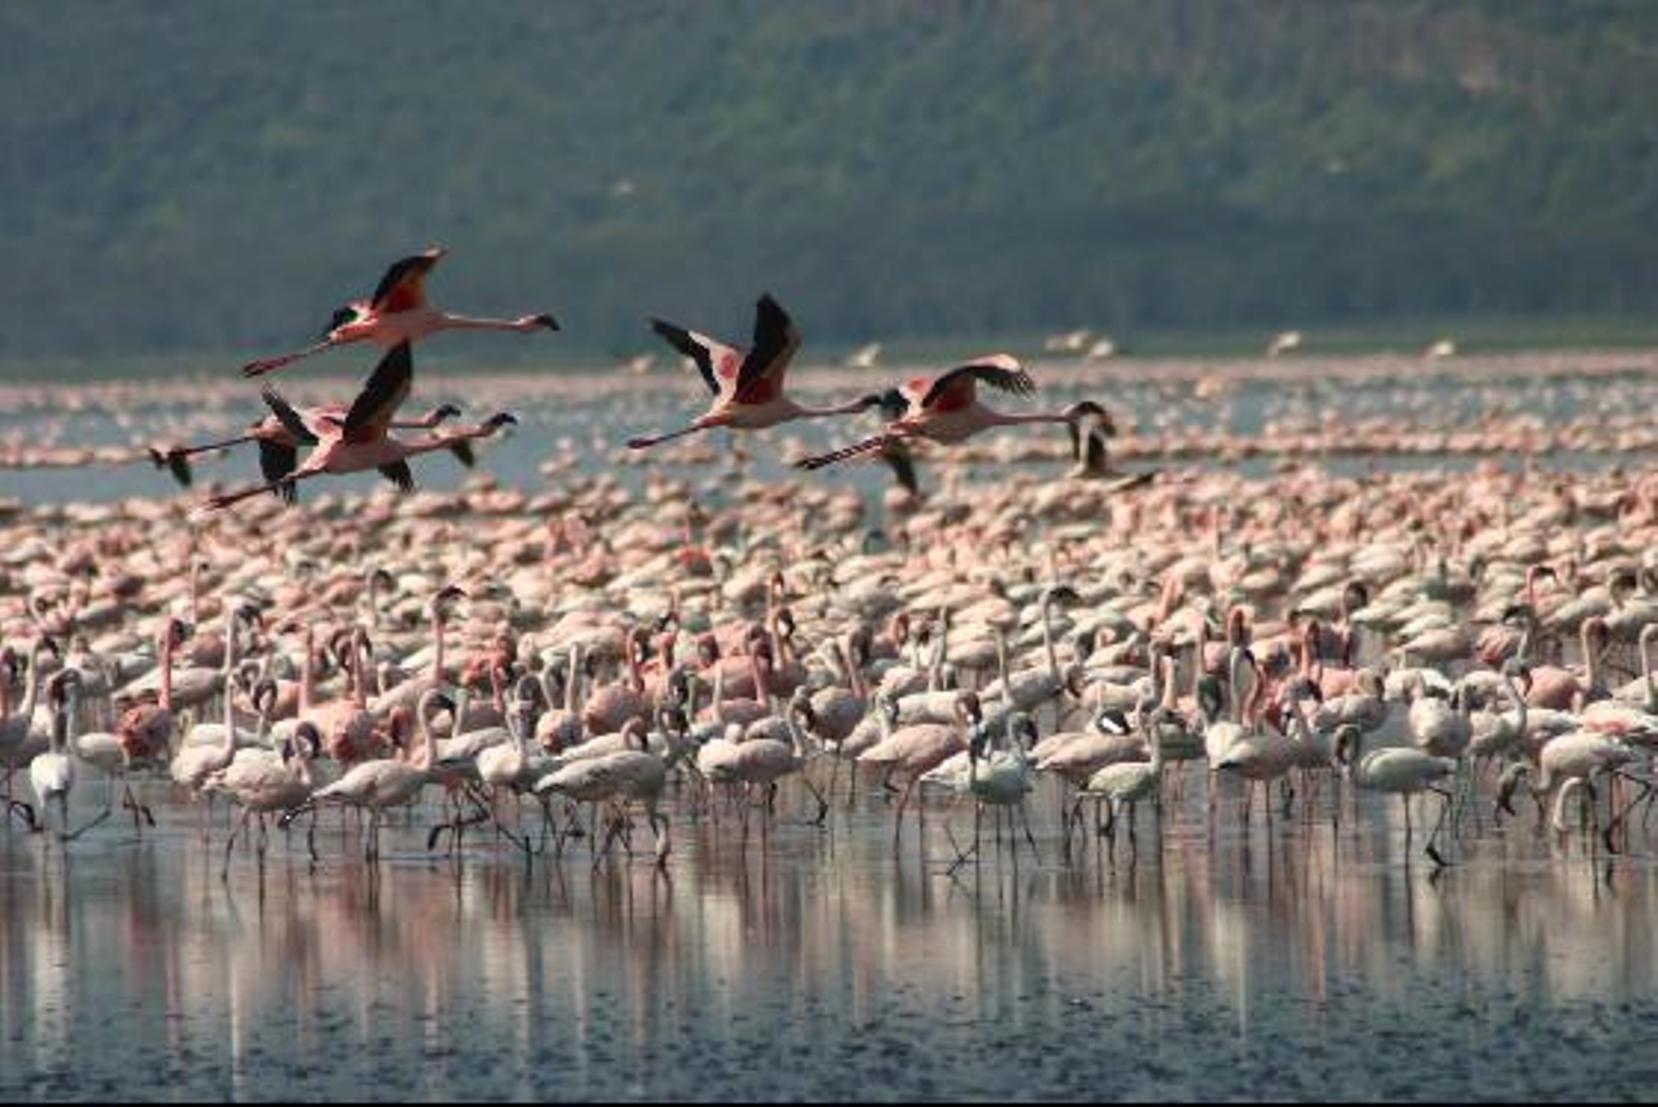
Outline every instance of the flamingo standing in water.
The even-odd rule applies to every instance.
[[[560,325],[550,313],[527,315],[514,319],[468,317],[441,311],[428,303],[423,285],[428,274],[448,251],[442,247],[433,247],[421,253],[397,260],[388,268],[372,295],[366,300],[353,301],[335,311],[321,340],[306,348],[280,356],[253,361],[242,369],[247,377],[271,372],[295,361],[338,346],[366,340],[386,348],[418,340],[440,330],[495,330],[528,333],[542,329],[557,331]]]
[[[486,437],[503,425],[518,422],[510,413],[497,413],[479,425],[413,442],[390,437],[389,431],[394,414],[407,396],[412,383],[412,361],[409,342],[402,342],[384,357],[341,421],[326,417],[309,424],[271,392],[266,397],[278,417],[297,439],[314,438],[318,443],[299,467],[279,480],[208,498],[197,511],[211,513],[265,492],[275,492],[287,499],[297,482],[327,473],[344,474],[375,469],[404,491],[411,491],[415,484],[407,460],[420,454],[449,449],[473,439]]]
[[[683,355],[693,360],[715,400],[709,410],[687,427],[659,435],[634,437],[627,442],[630,449],[644,449],[675,438],[719,427],[748,430],[765,428],[796,420],[858,413],[880,404],[880,396],[869,395],[844,405],[828,408],[806,408],[783,394],[785,373],[802,339],[790,316],[770,294],[764,294],[757,303],[752,347],[746,352],[712,338],[659,319],[652,319],[652,329]]]
[[[981,403],[976,395],[979,382],[1014,395],[1027,396],[1035,392],[1037,384],[1014,356],[997,353],[954,368],[935,377],[913,379],[896,390],[906,403],[904,413],[879,434],[843,448],[798,462],[800,468],[813,470],[853,457],[886,449],[892,441],[921,438],[948,445],[958,443],[984,431],[1001,426],[1059,422],[1074,427],[1099,406],[1084,401],[1059,412],[1016,414],[997,411]]]

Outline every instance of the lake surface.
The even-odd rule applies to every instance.
[[[1484,420],[1516,418],[1545,431],[1579,419],[1589,430],[1572,448],[1547,451],[1549,466],[1590,469],[1619,460],[1611,432],[1595,435],[1595,427],[1648,427],[1641,414],[1658,405],[1658,358],[1643,350],[1603,353],[1519,354],[1429,362],[1413,357],[1294,358],[1280,361],[1127,359],[1095,364],[1064,361],[1034,363],[1031,371],[1042,387],[1034,404],[1056,409],[1087,395],[1108,405],[1123,430],[1153,440],[1192,434],[1222,434],[1260,443],[1271,432],[1391,421],[1420,430],[1455,432],[1480,427]],[[0,384],[0,496],[31,504],[179,495],[181,490],[143,454],[147,444],[179,445],[220,440],[266,414],[256,387],[229,368],[222,375],[76,386]],[[635,488],[646,478],[645,458],[620,448],[630,435],[683,426],[704,410],[709,399],[694,371],[659,368],[646,375],[587,368],[512,372],[428,370],[422,362],[407,410],[418,413],[445,401],[459,404],[470,421],[502,408],[516,413],[522,425],[480,447],[480,469],[508,488],[545,487],[549,461],[569,472],[610,472]],[[876,430],[873,415],[854,419],[805,422],[742,437],[744,471],[762,479],[800,478],[779,459],[782,445],[818,450]],[[790,388],[806,402],[841,401],[941,367],[912,365],[856,370],[806,365],[791,373]],[[348,402],[372,363],[368,354],[338,355],[330,370],[273,379],[283,393],[298,403]],[[17,446],[108,448],[127,460],[75,468],[5,468],[6,449]],[[1412,452],[1323,459],[1333,471],[1360,472],[1371,467],[1468,469],[1476,456]],[[252,449],[197,457],[197,484],[241,485],[258,478]],[[1060,428],[1011,431],[1005,438],[1050,457],[1055,473],[1069,463],[1067,438]],[[420,487],[441,491],[459,487],[469,472],[440,455],[415,465]],[[850,465],[813,474],[813,481],[848,482],[873,493],[891,480],[880,466]],[[1271,456],[1235,461],[1200,454],[1177,459],[1182,467],[1225,464],[1258,474],[1272,464]],[[361,494],[382,486],[377,476],[361,474],[329,481],[332,490]],[[729,431],[698,439],[722,462],[732,455]],[[1012,410],[1029,409],[1033,402],[992,394],[989,401]],[[1648,460],[1658,445],[1656,437],[1639,452]]]
[[[1536,835],[1529,817],[1495,832],[1488,819],[1451,847],[1453,866],[1436,877],[1416,844],[1406,853],[1397,808],[1366,797],[1359,820],[1254,822],[1246,837],[1227,796],[1211,836],[1194,776],[1185,807],[1158,824],[1143,811],[1136,856],[1062,858],[1050,794],[1032,798],[1041,859],[985,841],[983,864],[946,871],[972,825],[967,808],[930,810],[925,861],[908,825],[902,858],[894,858],[883,800],[867,795],[823,830],[804,824],[802,798],[786,794],[774,827],[754,823],[746,849],[729,813],[716,826],[674,809],[674,854],[663,876],[643,857],[592,869],[584,842],[532,865],[476,834],[457,860],[424,852],[430,809],[386,839],[388,857],[376,874],[356,860],[357,835],[328,814],[319,833],[320,867],[276,831],[265,868],[240,848],[222,882],[219,847],[199,843],[192,808],[163,803],[161,829],[142,840],[113,820],[65,851],[17,830],[0,832],[0,1092],[8,1098],[583,1097],[1598,1097],[1647,1098],[1655,1085],[1658,870],[1640,833],[1617,861]]]
[[[643,858],[592,868],[585,841],[532,865],[476,834],[458,860],[425,851],[435,805],[388,834],[386,862],[365,869],[355,832],[326,817],[315,870],[300,843],[275,833],[266,866],[241,849],[220,880],[222,825],[204,846],[193,809],[147,784],[162,826],[141,839],[115,820],[65,850],[8,824],[0,842],[0,1097],[21,1098],[966,1098],[1650,1098],[1658,1084],[1658,873],[1651,836],[1638,828],[1617,860],[1534,831],[1531,816],[1494,830],[1485,800],[1437,876],[1416,842],[1407,850],[1398,807],[1367,796],[1358,819],[1239,824],[1231,795],[1211,830],[1194,775],[1185,804],[1157,825],[1143,812],[1137,855],[1062,857],[1050,781],[1031,802],[1041,858],[987,844],[982,863],[948,872],[970,814],[933,807],[923,858],[912,827],[895,859],[885,805],[873,789],[825,830],[802,824],[803,797],[787,792],[777,824],[743,842],[728,815],[718,827],[672,806],[674,853],[665,876]],[[1332,367],[1357,374],[1334,384],[1316,367],[1037,367],[1046,405],[1096,394],[1143,434],[1216,427],[1245,437],[1325,418],[1403,418],[1446,430],[1516,411],[1537,421],[1648,419],[1658,400],[1650,358],[1619,355],[1585,378],[1569,356],[1397,377],[1387,364]],[[415,405],[460,399],[473,417],[507,406],[524,424],[480,463],[506,487],[545,487],[545,461],[642,483],[646,469],[616,464],[626,435],[681,424],[706,403],[694,378],[469,377],[453,374],[418,381]],[[118,447],[219,436],[259,414],[252,386],[241,383],[0,392],[0,448],[17,441]],[[0,496],[30,503],[185,495],[144,461],[135,464],[0,472]],[[1333,459],[1331,468],[1473,466],[1475,457]],[[251,456],[203,459],[197,483],[252,480]],[[756,475],[782,477],[778,434],[744,440]],[[354,376],[284,383],[303,402],[344,398]],[[1546,466],[1606,467],[1619,457],[1592,449],[1547,454]],[[443,457],[417,471],[424,487],[454,488],[465,472]],[[867,465],[815,477],[877,490],[888,477]],[[805,379],[812,399],[868,386],[845,374]],[[798,431],[814,447],[853,433],[835,424]],[[97,785],[78,788],[76,822],[95,813]],[[363,476],[335,485],[350,492],[376,487]]]

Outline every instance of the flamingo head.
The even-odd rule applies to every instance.
[[[518,426],[518,420],[511,412],[497,412],[484,421],[481,428],[486,431],[493,431],[507,425]]]
[[[1511,765],[1504,771],[1499,779],[1496,804],[1499,811],[1513,816],[1518,814],[1512,806],[1512,798],[1521,781],[1530,774],[1531,770],[1528,762],[1520,761]]]
[[[1092,422],[1098,431],[1108,437],[1118,434],[1118,428],[1107,409],[1094,400],[1083,400],[1072,404],[1063,410],[1061,414],[1066,421],[1074,426],[1079,426],[1085,422]]]
[[[1334,737],[1333,757],[1335,761],[1345,771],[1349,771],[1356,760],[1362,747],[1362,729],[1354,723],[1344,723],[1335,730]]]

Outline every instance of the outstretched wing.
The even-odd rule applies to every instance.
[[[651,321],[652,330],[664,339],[680,353],[694,362],[711,393],[717,396],[726,389],[721,384],[735,379],[743,358],[741,351],[712,338],[654,317]]]
[[[919,486],[913,456],[906,445],[898,442],[890,442],[880,450],[880,457],[891,469],[898,485],[913,495],[919,495]]]
[[[464,466],[468,468],[474,467],[476,463],[476,453],[469,440],[461,439],[452,443],[448,448],[455,458]]]
[[[422,253],[402,258],[392,264],[383,275],[370,300],[370,309],[377,314],[394,314],[425,306],[424,279],[444,253],[442,249],[435,248]]]
[[[406,460],[401,460],[378,467],[378,471],[388,480],[396,486],[401,493],[409,493],[414,491],[415,484],[412,472]]]
[[[408,396],[412,385],[412,360],[410,343],[404,340],[382,358],[347,413],[344,425],[345,436],[352,441],[373,441],[383,437],[396,413]]]
[[[296,448],[260,439],[258,443],[260,471],[266,482],[273,484],[282,480],[293,472],[297,465],[297,452]]]
[[[304,419],[274,388],[267,385],[261,391],[261,397],[270,411],[274,414],[286,432],[298,443],[310,445],[315,443],[319,440]]]
[[[1015,357],[998,353],[951,369],[935,378],[920,400],[921,406],[941,411],[954,410],[972,403],[976,394],[976,384],[980,382],[1003,391],[1022,396],[1034,393],[1037,385]]]
[[[192,485],[192,469],[187,455],[180,449],[174,448],[164,452],[152,447],[148,453],[157,468],[167,468],[180,485],[187,488]]]
[[[752,345],[738,372],[736,382],[736,398],[739,402],[755,404],[769,402],[781,393],[786,370],[801,341],[800,333],[789,315],[768,292],[757,303]]]

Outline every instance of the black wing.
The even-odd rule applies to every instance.
[[[887,445],[880,453],[881,458],[893,471],[897,484],[905,489],[913,495],[919,496],[919,487],[913,457],[908,449],[899,443],[894,442]]]
[[[1036,383],[1016,359],[1008,355],[994,355],[987,358],[951,369],[935,379],[922,401],[922,407],[932,406],[947,389],[961,381],[963,377],[969,377],[988,386],[1020,396],[1027,396],[1036,392]]]
[[[291,437],[301,444],[315,444],[318,440],[298,413],[274,388],[267,386],[260,391],[262,399]]]
[[[398,409],[406,399],[412,386],[412,360],[410,342],[401,342],[384,356],[354,401],[346,417],[344,428],[346,436],[353,439],[376,438],[383,434]]]
[[[329,323],[321,333],[320,338],[326,340],[337,328],[358,318],[358,311],[352,305],[346,305],[336,309],[330,319]]]
[[[403,257],[394,262],[385,272],[370,299],[371,308],[378,310],[384,306],[385,302],[399,287],[411,282],[420,282],[438,260],[431,252]],[[421,295],[417,286],[416,295],[418,300]]]
[[[462,439],[455,442],[449,446],[449,450],[462,465],[468,468],[474,467],[476,463],[476,454],[469,440]]]
[[[1105,474],[1109,471],[1106,442],[1103,433],[1091,430],[1086,436],[1086,454],[1085,469],[1089,474]],[[1073,435],[1077,433],[1073,424],[1067,424],[1072,430]]]
[[[415,483],[409,466],[406,460],[401,460],[379,467],[378,471],[398,488],[401,493],[409,493],[414,491]]]
[[[778,361],[790,357],[800,344],[800,335],[790,316],[770,294],[766,293],[757,301],[753,341],[738,373],[737,388],[741,390],[747,389],[772,370]]]
[[[193,475],[188,457],[182,450],[172,449],[165,452],[152,448],[149,451],[152,460],[157,468],[166,467],[178,483],[185,488],[191,487]]]
[[[258,444],[260,471],[267,483],[276,483],[289,476],[297,467],[297,450],[293,447],[260,440]]]
[[[710,347],[703,341],[699,341],[700,336],[684,328],[660,319],[651,318],[652,330],[667,341],[670,345],[684,356],[693,360],[711,393],[718,395],[719,385],[715,372]]]

